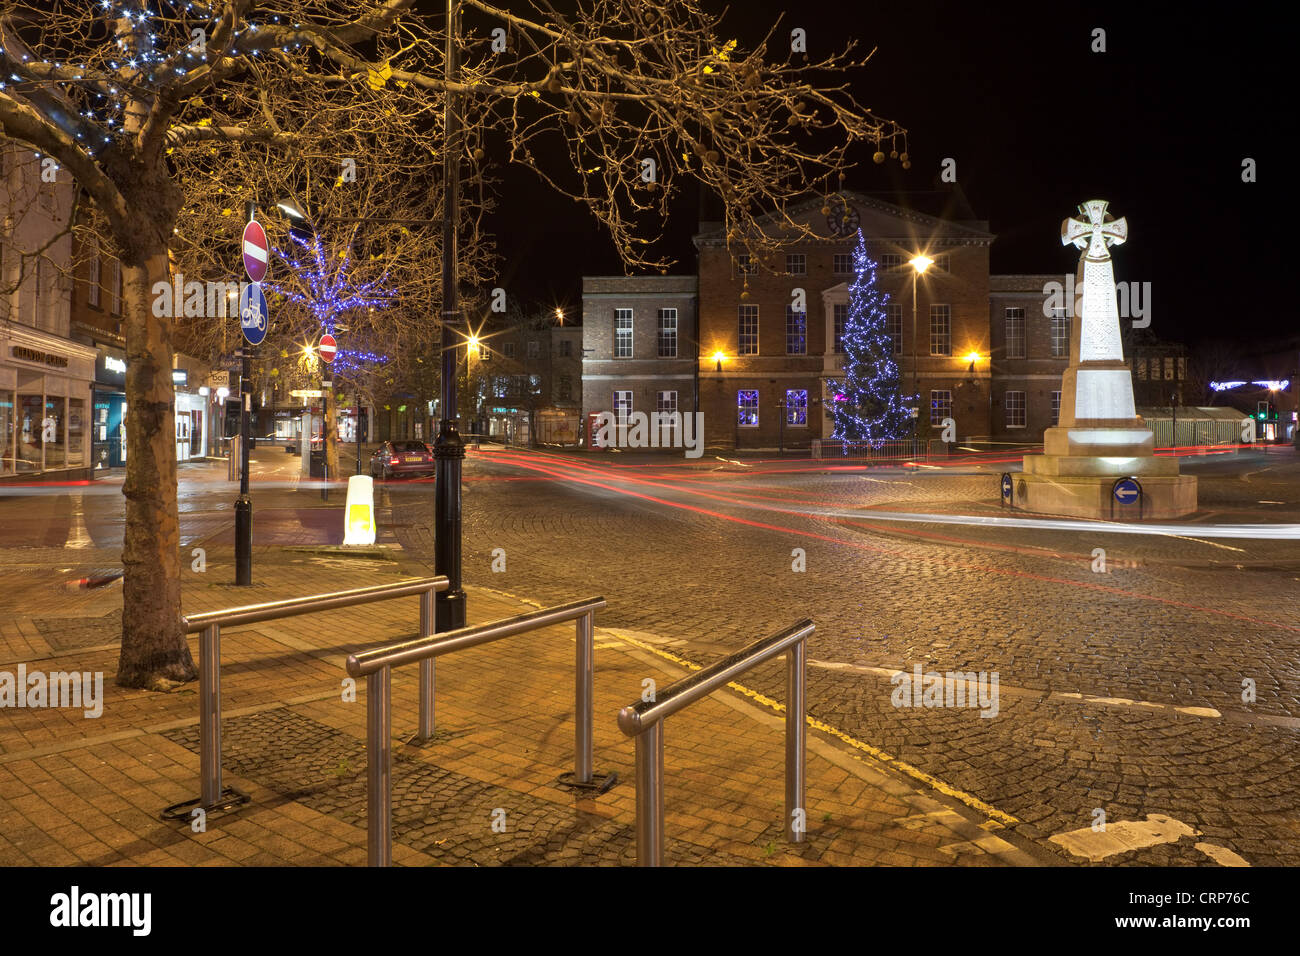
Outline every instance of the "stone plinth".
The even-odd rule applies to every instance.
[[[1048,515],[1123,521],[1156,520],[1185,516],[1197,511],[1197,481],[1194,476],[1141,474],[1136,476],[1142,490],[1140,501],[1127,505],[1114,501],[1111,490],[1119,476],[1038,474],[1027,472],[1013,476],[1013,508]]]

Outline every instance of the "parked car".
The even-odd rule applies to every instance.
[[[376,479],[389,479],[396,476],[425,475],[433,475],[435,470],[435,460],[431,451],[422,441],[389,441],[381,444],[372,455],[370,461],[370,475]]]

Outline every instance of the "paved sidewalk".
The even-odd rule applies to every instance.
[[[356,649],[415,634],[418,600],[409,598],[223,631],[223,781],[252,795],[249,806],[207,817],[205,833],[158,818],[163,807],[198,795],[197,682],[168,695],[126,690],[114,685],[121,585],[88,592],[52,587],[29,593],[25,613],[0,623],[0,671],[103,671],[103,716],[88,720],[79,709],[0,709],[0,865],[364,865],[366,857],[364,681],[346,702],[342,659]],[[575,794],[556,782],[573,762],[573,626],[559,626],[445,657],[437,663],[437,736],[423,747],[397,742],[393,752],[394,862],[409,865],[629,865],[635,861],[634,744],[616,728],[616,711],[639,697],[645,677],[663,687],[686,672],[675,647],[653,635],[602,629],[596,616],[595,763],[598,774],[618,773],[618,782],[603,795]],[[666,861],[679,865],[1027,865],[1036,859],[1002,838],[995,821],[893,771],[864,745],[829,728],[808,730],[808,842],[796,847],[783,843],[783,719],[771,702],[725,689],[666,721]],[[377,583],[428,573],[402,561],[339,556],[320,549],[257,548],[254,587],[234,588],[230,549],[210,543],[205,573],[186,571],[183,586],[187,613]],[[405,742],[415,729],[415,666],[393,672],[394,736]],[[469,590],[471,624],[507,617],[532,609],[517,597],[481,589]]]

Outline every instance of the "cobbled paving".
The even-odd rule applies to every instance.
[[[610,601],[597,626],[629,628],[687,642],[678,652],[702,665],[806,615],[818,624],[807,651],[813,660],[905,670],[998,672],[1002,686],[1038,693],[1002,696],[999,717],[984,720],[976,710],[894,708],[886,676],[809,668],[810,713],[1019,818],[1025,833],[1064,857],[1047,835],[1088,826],[1097,807],[1113,822],[1165,813],[1203,832],[1199,840],[1227,847],[1254,864],[1300,865],[1300,787],[1295,726],[1269,726],[1251,717],[1300,718],[1300,603],[1292,544],[1226,542],[1228,549],[1203,541],[1109,535],[977,532],[940,526],[860,528],[838,519],[757,510],[721,499],[733,495],[796,511],[804,500],[835,509],[932,507],[968,513],[997,510],[990,475],[703,476],[630,489],[718,514],[687,510],[566,481],[516,481],[526,470],[480,459],[467,462],[464,501],[464,580],[550,604],[598,593]],[[1202,505],[1226,522],[1258,498],[1295,499],[1295,470],[1268,484],[1202,478]],[[432,500],[397,486],[385,492],[400,543],[432,568]],[[1209,862],[1186,841],[1107,858],[1106,865]],[[1165,709],[1069,703],[1043,699],[1053,692],[1166,704]],[[779,665],[751,673],[743,682],[780,700],[785,688]],[[1109,574],[1092,573],[1089,552],[1098,545],[1108,550]],[[1175,715],[1172,707],[1214,708],[1226,717]],[[792,549],[806,549],[807,572],[792,573]],[[1250,570],[1209,566],[1234,559],[1263,565]],[[494,548],[506,551],[507,572],[492,572]],[[1242,703],[1242,681],[1253,680],[1258,700]]]

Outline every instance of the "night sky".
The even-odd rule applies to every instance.
[[[1083,199],[1106,198],[1114,215],[1128,218],[1130,241],[1115,253],[1117,279],[1152,282],[1152,332],[1162,338],[1191,342],[1216,338],[1295,341],[1298,321],[1282,286],[1293,270],[1284,266],[1278,234],[1292,207],[1281,200],[1290,176],[1280,143],[1295,136],[1291,83],[1283,78],[1283,30],[1245,8],[1219,7],[1216,15],[1138,10],[1126,5],[1004,4],[839,4],[825,0],[782,4],[759,1],[733,7],[719,34],[752,44],[784,9],[783,36],[796,25],[808,31],[810,53],[851,36],[879,50],[853,82],[857,102],[909,129],[912,168],[869,162],[849,174],[844,186],[861,191],[931,188],[945,156],[957,160],[957,177],[977,215],[991,222],[993,273],[1072,273],[1078,252],[1060,245],[1059,224]],[[570,200],[554,199],[528,174],[508,173],[495,226],[514,290],[542,306],[559,302],[578,312],[583,274],[621,274],[622,268],[596,223]],[[683,214],[669,222],[666,248],[680,261],[674,272],[691,273],[698,198],[686,196],[679,205]],[[1240,177],[1243,157],[1256,159],[1258,182],[1246,185]],[[1093,28],[1105,28],[1107,53],[1091,53]]]

